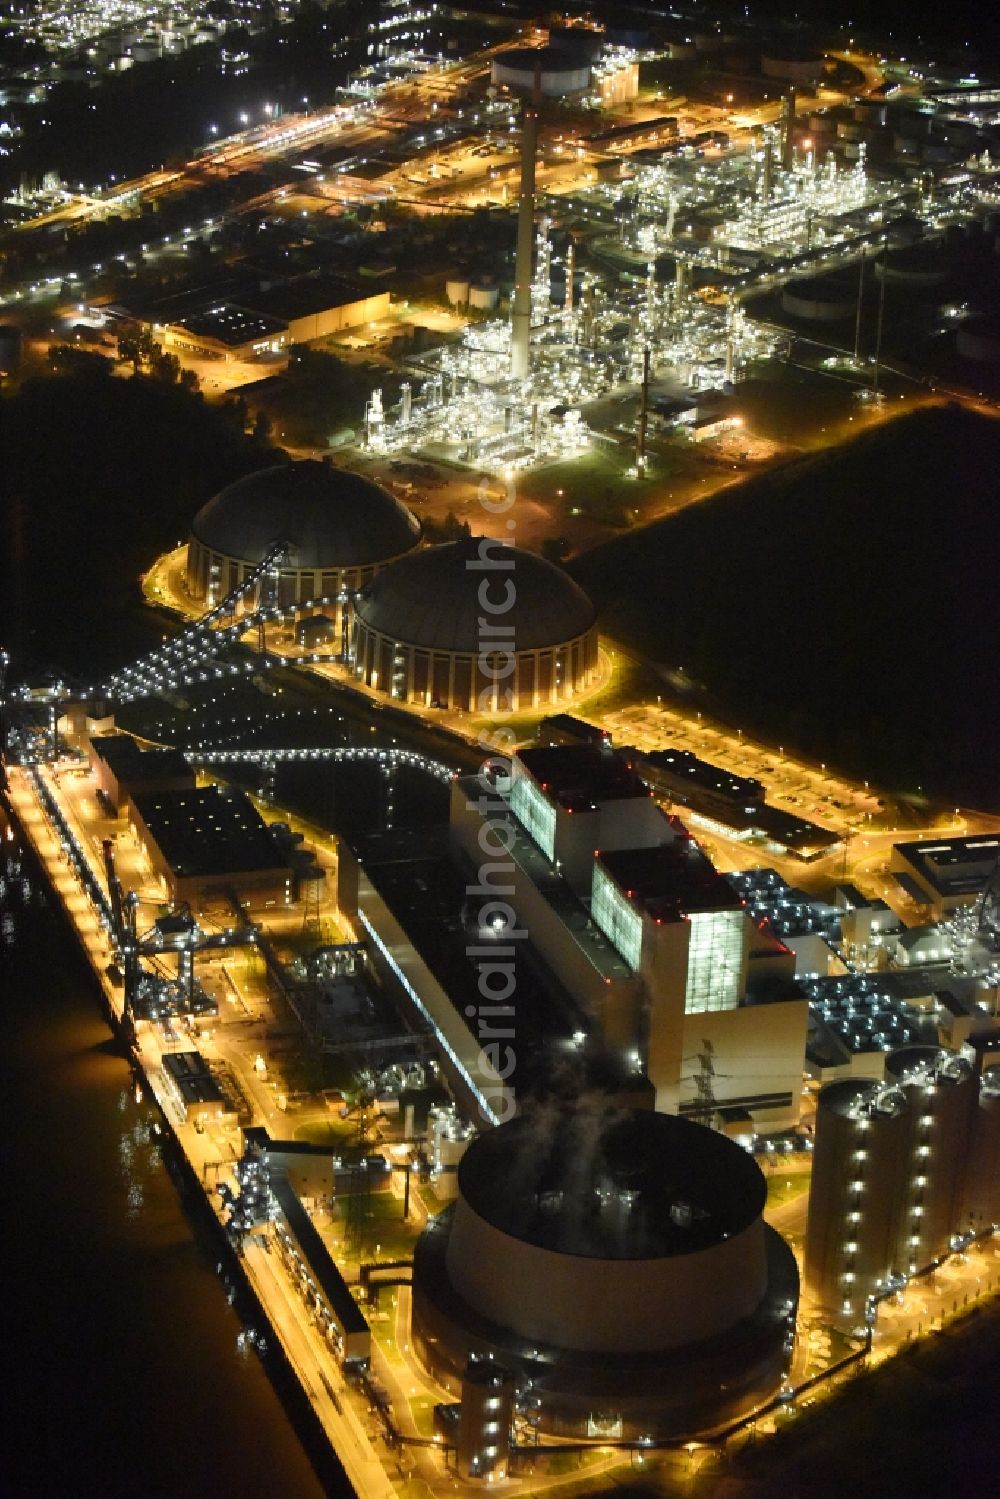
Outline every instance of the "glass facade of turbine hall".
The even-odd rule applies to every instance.
[[[741,908],[689,913],[690,933],[685,1008],[687,1014],[738,1008],[743,977],[743,958],[745,934],[745,912]]]
[[[511,809],[523,828],[542,851],[550,860],[554,859],[556,824],[556,810],[530,776],[521,768],[516,756],[512,762],[512,781],[509,798]]]
[[[593,870],[591,909],[592,920],[634,971],[639,969],[641,957],[643,928],[642,917],[597,862]]]

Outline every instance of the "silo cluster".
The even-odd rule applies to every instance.
[[[960,1237],[990,1229],[1000,1218],[1000,1071],[983,1070],[994,1049],[974,1044],[959,1053],[935,1046],[907,1046],[888,1055],[884,1081],[845,1079],[829,1084],[820,1092],[805,1251],[805,1283],[822,1308],[835,1319],[858,1320],[870,1296],[898,1284],[949,1252]]]

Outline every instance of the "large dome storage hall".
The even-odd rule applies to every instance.
[[[288,557],[279,570],[278,599],[283,607],[323,598],[332,601],[327,610],[339,623],[345,598],[365,586],[388,563],[417,547],[422,531],[416,518],[386,489],[363,476],[314,460],[284,463],[251,474],[224,488],[199,511],[192,524],[187,557],[187,586],[192,596],[212,606],[241,584],[276,542],[287,545]]]
[[[480,538],[468,538],[415,552],[377,575],[355,600],[352,648],[354,671],[367,685],[401,701],[463,710],[522,710],[572,699],[594,682],[598,668],[598,639],[594,606],[579,586],[554,564],[525,550]]]

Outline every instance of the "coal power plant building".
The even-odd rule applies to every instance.
[[[420,523],[391,493],[367,478],[317,461],[306,460],[277,465],[248,475],[223,489],[200,510],[192,523],[187,556],[186,583],[191,596],[211,607],[243,583],[277,543],[288,550],[278,570],[277,601],[280,607],[322,601],[338,626],[348,597],[368,584],[380,569],[417,546],[421,537]]]
[[[554,564],[527,551],[483,538],[469,538],[417,551],[376,576],[355,600],[351,648],[354,673],[368,686],[404,702],[468,711],[515,711],[568,701],[594,683],[598,668],[598,636],[594,606],[579,586]]]
[[[412,1335],[418,1352],[438,1380],[457,1395],[470,1356],[485,1356],[512,1373],[542,1431],[575,1438],[681,1440],[733,1420],[773,1395],[787,1367],[798,1295],[798,1273],[789,1246],[761,1219],[767,1193],[764,1177],[751,1156],[724,1136],[690,1120],[639,1110],[538,1105],[482,1136],[466,1152],[458,1168],[458,1199],[425,1228],[414,1259]]]

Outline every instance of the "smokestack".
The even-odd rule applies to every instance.
[[[864,289],[865,261],[866,247],[862,244],[859,271],[858,296],[857,300],[854,354],[854,361],[855,365],[859,364],[862,322],[862,313]]]
[[[643,352],[643,369],[638,424],[636,452],[636,462],[637,478],[644,479],[646,470],[646,442],[650,356],[649,346],[646,345]]]
[[[511,356],[511,377],[524,380],[529,372],[530,354],[531,302],[534,215],[535,175],[539,110],[541,95],[541,66],[536,63],[532,100],[524,102],[522,110],[521,163],[514,297],[512,311]]]
[[[791,87],[782,98],[781,163],[783,170],[787,172],[791,171],[793,164],[793,130],[795,114],[795,91]]]
[[[593,283],[585,279],[583,289],[583,321],[582,334],[584,346],[592,347],[594,342],[594,319],[595,315]]]

